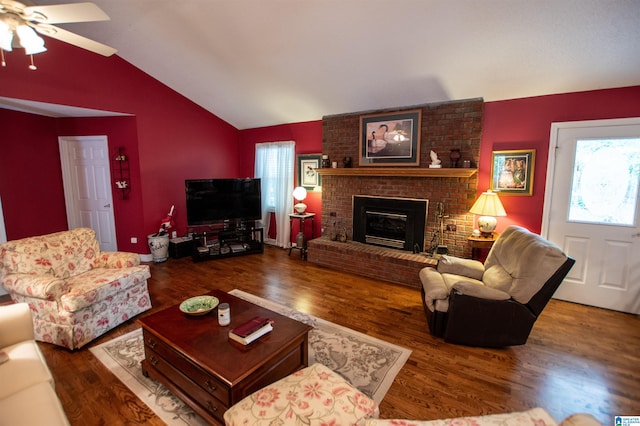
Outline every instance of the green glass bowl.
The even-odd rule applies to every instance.
[[[180,311],[188,315],[198,316],[207,314],[217,307],[219,303],[218,297],[210,296],[197,296],[188,299],[182,302],[179,306]]]

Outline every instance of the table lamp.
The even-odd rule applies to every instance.
[[[298,203],[294,205],[294,209],[297,214],[304,214],[306,210],[307,205],[302,202],[307,197],[307,192],[305,188],[301,186],[294,188],[293,195],[294,199],[298,201]]]
[[[497,216],[507,216],[506,212],[497,194],[489,190],[480,195],[471,208],[470,212],[481,216],[478,219],[478,227],[481,233],[482,237],[487,238],[491,237],[497,225]]]

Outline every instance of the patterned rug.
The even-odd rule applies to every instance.
[[[378,402],[381,401],[412,351],[401,347],[295,310],[236,289],[229,293],[253,303],[312,326],[309,336],[309,364],[320,362],[343,376],[364,393],[368,395]],[[92,348],[91,352],[168,425],[206,425],[207,423],[159,383],[142,375],[140,363],[144,357],[144,351],[141,328]]]

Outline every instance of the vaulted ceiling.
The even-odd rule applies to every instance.
[[[640,1],[634,0],[92,0],[110,16],[110,21],[59,26],[116,48],[121,57],[239,129],[320,119],[325,115],[389,108],[450,100],[482,97],[488,101],[606,88],[640,85]],[[61,0],[33,0],[30,4],[43,5],[78,2]]]

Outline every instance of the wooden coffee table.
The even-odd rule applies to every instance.
[[[215,424],[224,423],[223,414],[231,406],[255,391],[308,365],[308,332],[312,327],[256,305],[219,290],[215,290],[207,294],[217,297],[221,303],[230,303],[231,325],[224,327],[219,325],[217,319],[217,309],[204,316],[188,316],[181,312],[177,305],[139,319],[143,329],[145,358],[142,362],[143,373],[162,383],[206,420]],[[254,317],[263,316],[275,320],[273,331],[247,346],[228,340],[228,330]]]

